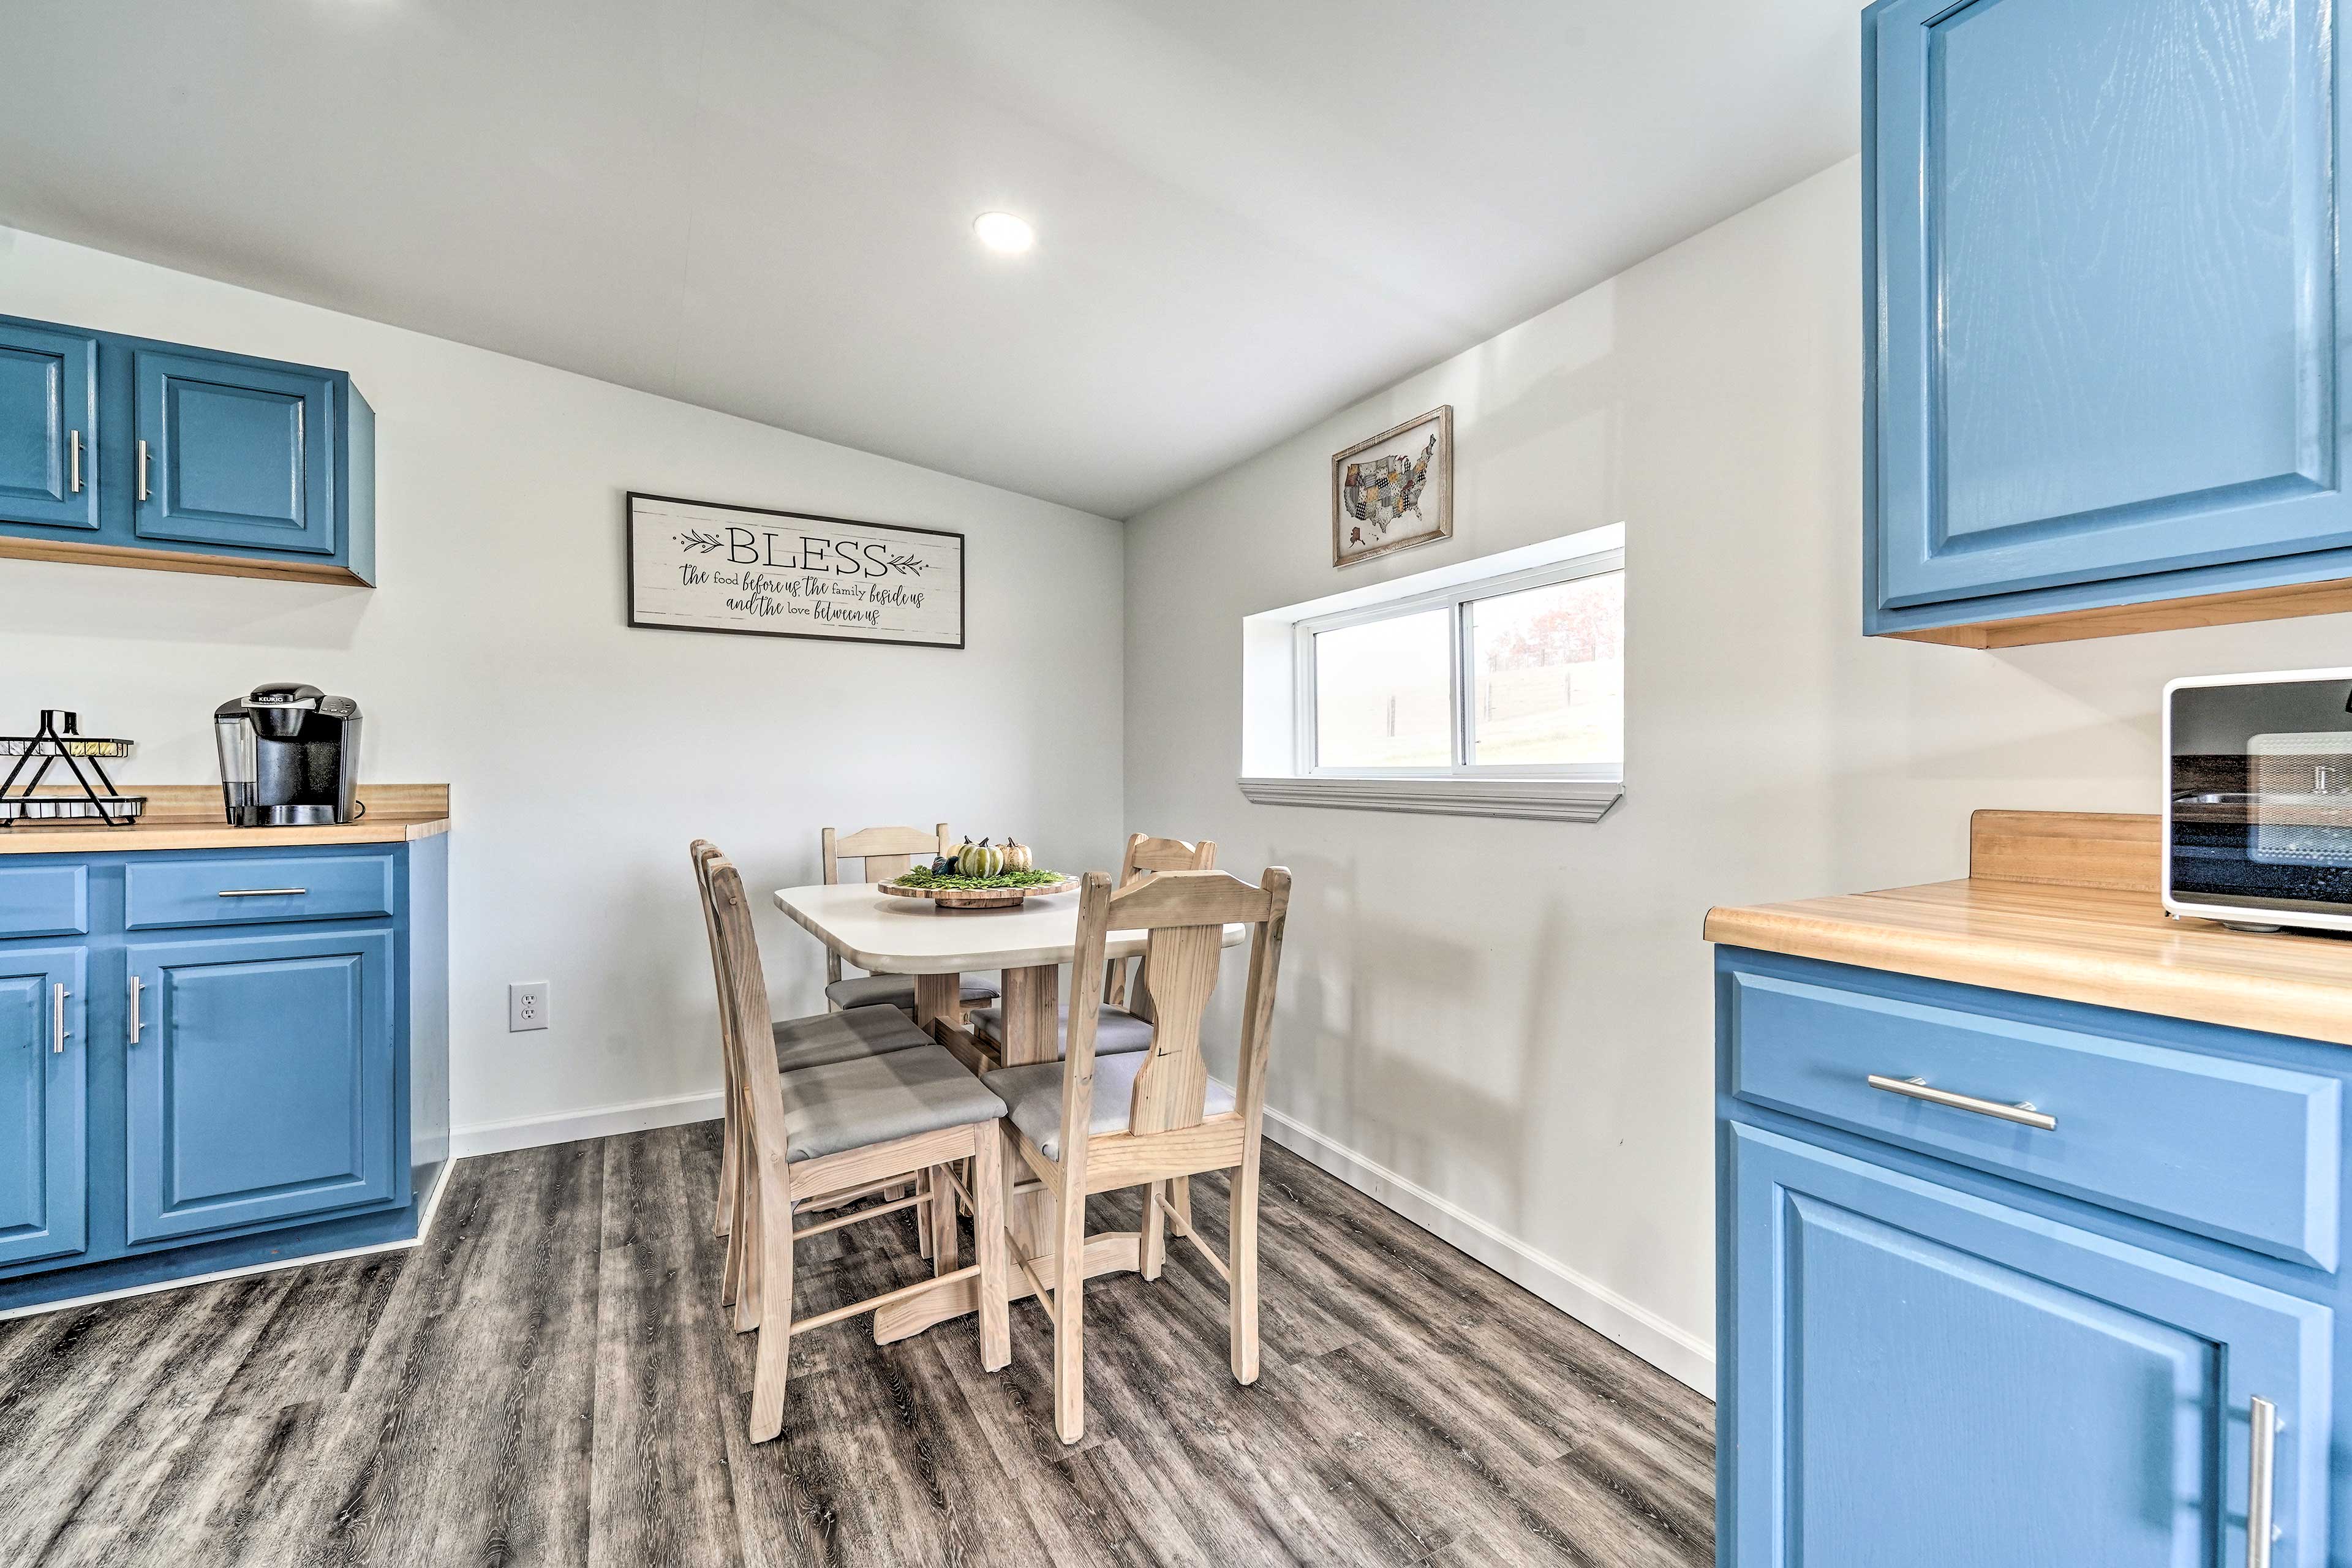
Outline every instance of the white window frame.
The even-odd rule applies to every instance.
[[[1476,602],[1620,571],[1624,569],[1624,550],[1621,547],[1298,621],[1293,628],[1295,776],[1302,779],[1407,780],[1463,779],[1550,781],[1622,785],[1623,758],[1611,763],[1475,763],[1475,683],[1472,605]],[[1450,614],[1449,703],[1454,762],[1446,767],[1324,767],[1317,760],[1316,637],[1321,633],[1412,616],[1443,607]]]

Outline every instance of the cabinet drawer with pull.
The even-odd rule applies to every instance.
[[[1745,1100],[2331,1273],[2337,1267],[2342,1086],[2329,1077],[1738,969],[1728,974],[1731,1092]]]
[[[274,922],[388,916],[394,911],[394,860],[388,854],[357,854],[335,857],[251,856],[132,863],[125,868],[125,924],[131,930]]]

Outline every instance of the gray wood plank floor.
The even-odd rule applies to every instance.
[[[1587,1564],[1643,1568],[1712,1563],[1711,1405],[1671,1380],[1292,1155],[1268,1147],[1264,1215],[1263,1375],[1246,1390],[1229,1378],[1222,1281],[1181,1242],[1158,1284],[1115,1276],[1087,1289],[1087,1437],[1066,1450],[1051,1432],[1049,1329],[1034,1303],[1013,1309],[1014,1365],[985,1377],[970,1319],[883,1349],[856,1321],[796,1341],[786,1437],[759,1448],[746,1442],[752,1341],[727,1331],[716,1304],[724,1248],[708,1234],[719,1166],[717,1130],[708,1124],[464,1162],[423,1247],[0,1323],[0,1564],[37,1565],[558,1564]],[[923,1276],[908,1215],[804,1243],[796,1285],[803,1312]],[[1219,1178],[1194,1183],[1199,1227],[1222,1248],[1226,1191]],[[1096,1199],[1095,1228],[1133,1228],[1133,1194]]]

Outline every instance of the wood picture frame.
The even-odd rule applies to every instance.
[[[625,547],[627,578],[627,624],[634,627],[960,649],[965,647],[965,536],[961,532],[630,491],[625,496]]]
[[[1334,455],[1331,472],[1333,565],[1338,569],[1401,550],[1453,537],[1454,410],[1445,404]]]

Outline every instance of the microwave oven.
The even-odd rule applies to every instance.
[[[2162,901],[2168,914],[2220,921],[2238,929],[2352,931],[2352,668],[2178,679],[2166,686],[2163,705],[2163,749],[2167,767],[2162,839]]]

